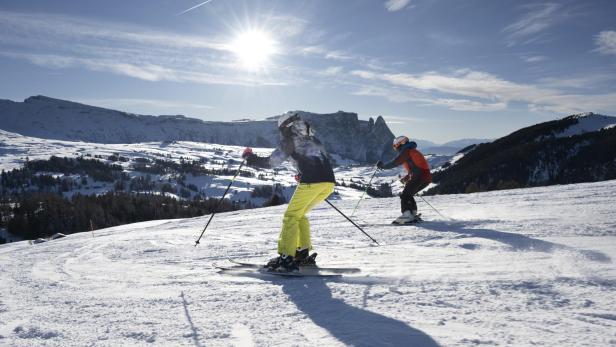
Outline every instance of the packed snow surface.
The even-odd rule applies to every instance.
[[[363,200],[355,217],[380,243],[378,247],[325,203],[308,215],[313,227],[313,242],[322,266],[361,267],[361,273],[337,278],[289,278],[256,274],[219,274],[212,264],[227,264],[227,257],[260,263],[273,256],[285,206],[221,213],[214,217],[199,246],[194,245],[209,216],[190,219],[153,221],[77,234],[36,245],[20,242],[0,246],[0,346],[114,346],[137,345],[168,346],[276,346],[299,345],[324,346],[459,346],[490,345],[603,346],[616,345],[616,237],[616,181],[558,186],[473,194],[424,197],[442,216],[418,200],[425,222],[415,226],[393,226],[388,223],[398,215],[398,198]],[[342,211],[350,213],[357,201],[350,199],[332,201]]]

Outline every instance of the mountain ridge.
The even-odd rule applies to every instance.
[[[39,95],[27,98],[22,102],[7,100],[0,100],[0,128],[7,131],[40,138],[101,143],[134,143],[156,141],[191,141],[232,145],[275,148],[280,138],[276,126],[276,116],[264,120],[232,122],[209,121],[178,115],[165,115],[161,116],[141,115],[103,108]],[[302,111],[297,111],[312,124],[319,138],[330,152],[361,163],[372,163],[392,155],[391,142],[394,136],[383,118],[379,116],[375,119],[359,120],[356,113],[340,111],[327,114],[319,114]]]
[[[445,194],[483,191],[573,183],[602,181],[616,178],[616,132],[616,118],[589,112],[565,117],[561,119],[537,124],[523,128],[489,143],[480,144],[471,149],[453,164],[434,174],[434,182],[438,184],[427,193],[432,194]]]

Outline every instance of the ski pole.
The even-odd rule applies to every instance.
[[[210,217],[201,234],[195,243],[195,248],[200,242],[200,240],[208,227],[218,209],[220,208],[224,199],[232,184],[233,183],[240,172],[242,167],[247,159],[244,159],[241,163],[237,171],[233,177],[230,182],[218,203],[218,204],[210,216]]]
[[[367,192],[370,186],[372,181],[379,169],[375,165],[375,169],[374,172],[371,177],[366,188],[362,194],[353,211],[351,215],[351,217],[353,217],[360,203]]]
[[[326,202],[339,213],[343,216],[369,238],[378,245],[380,245],[376,240],[367,233],[359,226],[348,217],[331,203],[329,200],[325,199]]]
[[[434,210],[442,217],[446,219],[453,220],[450,218],[446,217],[443,215],[435,208],[422,197],[424,196],[419,195],[415,195],[421,198],[424,202]]]

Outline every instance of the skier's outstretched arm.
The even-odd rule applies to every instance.
[[[277,148],[270,156],[266,157],[262,157],[258,156],[253,153],[251,148],[246,148],[241,156],[246,159],[246,164],[249,166],[268,169],[279,166],[283,162],[286,160],[287,156],[283,151]]]

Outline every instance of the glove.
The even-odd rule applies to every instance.
[[[400,178],[399,181],[404,185],[408,182],[410,181],[410,176],[408,175],[405,176]]]
[[[295,181],[298,183],[302,182],[301,181],[301,174],[296,174],[294,177]]]
[[[250,156],[254,155],[252,149],[250,147],[246,147],[241,155],[243,159],[245,159]]]
[[[378,162],[377,160],[376,166],[378,169],[382,169],[383,165],[384,165],[382,161],[380,159]]]

